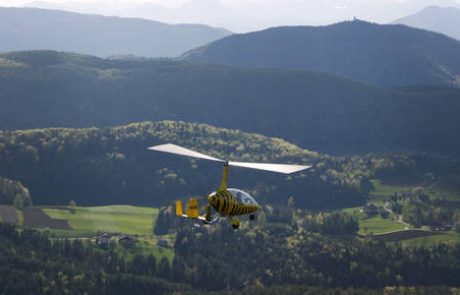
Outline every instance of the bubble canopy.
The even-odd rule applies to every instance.
[[[246,205],[255,205],[259,206],[258,204],[252,196],[245,192],[241,190],[232,188],[228,188],[227,191],[229,191],[238,202],[243,204]],[[216,194],[216,192],[214,192],[209,195],[212,196]]]

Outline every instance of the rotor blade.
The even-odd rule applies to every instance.
[[[226,162],[222,160],[217,158],[216,158],[203,154],[184,148],[177,145],[168,143],[169,144],[165,144],[149,147],[148,150],[158,151],[163,152],[181,155],[191,157],[220,162]]]
[[[287,174],[289,174],[303,170],[311,168],[311,166],[301,165],[278,164],[260,163],[235,162],[229,162],[229,165],[234,166],[249,168],[269,171]]]

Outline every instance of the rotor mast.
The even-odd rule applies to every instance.
[[[223,176],[220,184],[217,191],[219,192],[226,191],[227,189],[228,178],[229,170],[229,165],[228,161],[225,161],[224,163]]]

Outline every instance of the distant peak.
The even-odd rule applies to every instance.
[[[458,8],[452,7],[451,6],[447,7],[442,7],[434,5],[430,5],[432,6],[428,6],[423,9],[422,8],[422,12],[424,10],[459,10]]]

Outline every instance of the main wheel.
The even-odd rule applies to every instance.
[[[238,219],[233,219],[232,222],[232,228],[235,230],[239,228],[240,224],[240,223]]]
[[[252,214],[250,215],[249,216],[249,220],[254,221],[256,219],[256,215]]]

